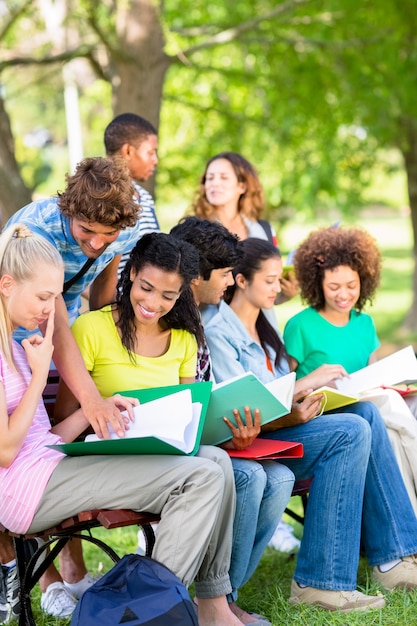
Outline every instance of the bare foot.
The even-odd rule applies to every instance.
[[[242,626],[243,623],[230,609],[225,596],[207,599],[198,598],[198,620],[199,626]]]

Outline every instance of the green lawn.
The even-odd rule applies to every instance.
[[[268,548],[255,574],[240,594],[240,604],[246,609],[263,613],[269,617],[274,626],[284,626],[288,624],[314,626],[359,624],[395,626],[417,624],[417,592],[408,593],[397,591],[387,595],[387,607],[381,611],[345,615],[325,612],[319,609],[292,607],[287,602],[296,557],[291,558]],[[408,217],[385,217],[381,215],[359,221],[361,225],[369,230],[377,239],[383,251],[384,261],[382,283],[373,307],[369,311],[375,318],[377,329],[386,351],[392,351],[417,339],[410,335],[403,336],[400,328],[402,320],[411,302],[411,237]],[[113,547],[122,554],[136,550],[136,530],[131,528],[94,532],[98,535],[107,538]],[[281,249],[286,252],[295,247],[315,225],[291,224],[279,233]],[[94,573],[110,568],[110,561],[95,548],[87,543],[85,552],[90,571]],[[379,587],[370,580],[370,572],[365,560],[361,559],[358,575],[358,585],[361,590],[377,593]],[[301,308],[300,300],[284,304],[276,310],[281,328],[287,319]],[[39,626],[51,626],[55,624],[69,624],[69,620],[48,619],[37,609],[36,621]],[[181,216],[172,212],[163,223],[166,230]],[[39,592],[35,590],[33,603],[36,608],[39,604]],[[300,508],[299,498],[292,498],[291,507]],[[302,527],[295,523],[297,536],[301,537]]]

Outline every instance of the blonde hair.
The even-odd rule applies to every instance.
[[[58,251],[43,237],[32,232],[26,225],[18,223],[6,228],[0,236],[0,276],[10,275],[18,284],[32,278],[37,264],[43,262],[59,268],[63,268],[63,261]],[[4,298],[0,293],[0,348],[8,364],[12,369],[16,369],[13,359],[11,342],[13,327]]]

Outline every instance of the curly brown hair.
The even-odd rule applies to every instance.
[[[257,173],[252,164],[239,154],[234,152],[227,151],[214,155],[206,164],[205,169],[200,181],[199,189],[192,206],[192,210],[195,215],[201,218],[212,220],[215,212],[215,207],[208,202],[205,193],[205,186],[207,170],[210,164],[215,161],[221,159],[225,159],[231,164],[239,182],[243,182],[246,186],[246,191],[240,196],[238,204],[238,211],[247,217],[252,220],[258,220],[264,208],[264,196],[262,187]]]
[[[134,190],[130,174],[125,162],[122,157],[109,158],[97,157],[85,159],[78,164],[75,173],[66,177],[67,183],[65,191],[58,194],[60,211],[68,218],[77,218],[91,223],[96,222],[103,225],[115,227],[119,230],[134,226],[140,216],[140,206],[133,200]]]
[[[360,296],[354,308],[360,312],[367,302],[371,303],[375,292],[380,282],[381,266],[381,255],[375,239],[367,231],[357,228],[329,227],[312,232],[296,251],[294,259],[294,265],[296,276],[299,282],[301,299],[316,310],[322,310],[325,305],[323,286],[324,272],[340,266],[347,266],[358,272],[360,280]]]

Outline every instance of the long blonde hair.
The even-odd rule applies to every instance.
[[[9,275],[18,283],[31,279],[34,275],[34,270],[40,261],[63,269],[63,261],[58,251],[43,237],[32,232],[26,225],[18,223],[6,228],[0,236],[0,276]],[[13,360],[11,339],[12,339],[13,326],[4,297],[0,293],[0,349],[10,367],[15,370],[16,368]]]

